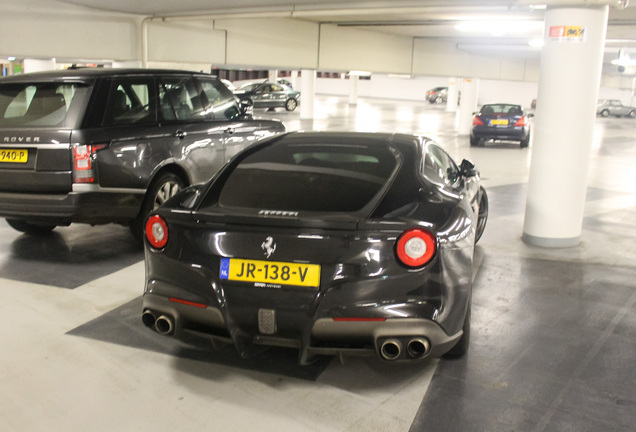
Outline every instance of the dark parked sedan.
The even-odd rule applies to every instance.
[[[263,82],[259,83],[248,83],[241,86],[233,93],[238,97],[240,101],[245,101],[250,104],[255,108],[268,108],[273,109],[278,107],[282,107],[289,111],[295,110],[299,103],[300,99],[300,92],[283,85],[269,82]]]
[[[448,93],[448,87],[435,87],[435,88],[428,90],[426,94],[426,99],[432,104],[439,104],[443,103],[447,101]]]
[[[489,104],[482,106],[479,112],[475,113],[473,120],[470,136],[470,146],[477,146],[484,143],[488,140],[507,141],[519,141],[521,149],[529,146],[530,128],[528,120],[533,114],[525,114],[521,106],[511,104],[499,103],[497,104]]]
[[[146,223],[146,283],[143,301],[143,323],[160,333],[190,340],[193,335],[231,344],[246,357],[258,345],[298,348],[300,364],[307,364],[319,355],[375,355],[386,360],[416,360],[431,356],[465,354],[469,345],[473,251],[487,221],[488,201],[474,165],[466,160],[458,167],[444,150],[425,138],[406,135],[348,133],[291,133],[263,140],[240,153],[208,183],[186,189],[152,214]]]

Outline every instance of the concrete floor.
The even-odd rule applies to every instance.
[[[348,130],[420,133],[435,139],[456,158],[468,157],[478,165],[490,198],[490,220],[476,253],[472,340],[469,354],[460,360],[434,360],[398,367],[371,359],[351,359],[343,363],[329,357],[306,368],[296,365],[296,352],[272,349],[255,359],[241,360],[231,348],[218,351],[195,349],[151,332],[141,325],[140,313],[144,274],[142,252],[134,246],[126,228],[113,225],[96,227],[79,225],[56,229],[53,235],[39,239],[19,234],[0,220],[0,311],[6,323],[0,329],[0,431],[249,431],[633,431],[636,420],[636,374],[632,373],[636,349],[636,192],[632,186],[636,162],[636,120],[597,118],[581,246],[567,249],[540,249],[525,245],[521,239],[531,148],[522,150],[515,144],[494,144],[481,148],[470,148],[467,137],[457,137],[453,131],[454,117],[438,106],[405,102],[361,99],[357,107],[348,106],[344,98],[318,96],[315,121],[299,121],[299,112],[255,112],[258,116],[283,119],[289,130]]]

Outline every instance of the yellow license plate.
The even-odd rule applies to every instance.
[[[19,163],[26,163],[28,158],[28,150],[24,149],[0,149],[0,162]]]
[[[241,281],[277,285],[290,285],[312,287],[318,287],[320,283],[320,265],[312,264],[251,260],[232,258],[221,258],[220,278],[233,281]]]
[[[491,119],[490,122],[491,125],[508,125],[508,119]]]

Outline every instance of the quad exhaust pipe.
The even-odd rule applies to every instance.
[[[380,346],[380,354],[383,359],[392,361],[403,357],[407,359],[417,359],[425,357],[429,353],[431,348],[430,343],[425,337],[421,337],[401,337],[389,338],[383,341]],[[404,349],[404,344],[407,349]]]
[[[410,357],[416,358],[420,358],[426,355],[430,350],[430,344],[427,339],[419,337],[418,338],[414,338],[409,341],[407,345],[407,352]]]
[[[171,335],[174,331],[175,326],[174,324],[174,320],[171,316],[167,315],[163,315],[157,316],[154,312],[150,310],[145,310],[142,315],[142,321],[145,326],[152,328],[160,334],[165,335]]]
[[[396,360],[400,355],[402,351],[402,344],[399,339],[387,339],[382,343],[380,351],[383,358],[387,360]]]

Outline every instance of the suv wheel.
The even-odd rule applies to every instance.
[[[8,224],[14,229],[21,232],[34,235],[44,235],[50,233],[57,225],[35,224],[23,221],[25,220],[7,218],[6,220]]]
[[[132,233],[134,237],[141,241],[143,237],[143,225],[149,213],[156,209],[183,189],[185,185],[184,181],[177,175],[169,172],[165,172],[154,179],[147,191],[139,215],[131,222],[130,227]]]

